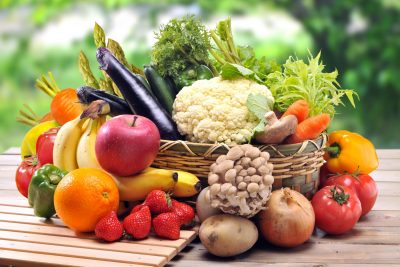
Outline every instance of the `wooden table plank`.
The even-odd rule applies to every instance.
[[[175,248],[169,247],[152,246],[148,245],[138,244],[132,242],[128,243],[126,242],[124,243],[120,242],[108,243],[102,242],[96,239],[81,239],[69,237],[65,237],[28,233],[0,230],[0,239],[14,241],[18,241],[35,243],[42,244],[50,244],[65,246],[87,248],[96,249],[101,250],[111,251],[115,251],[131,253],[137,254],[152,255],[163,257],[167,255],[167,260],[169,260],[174,256],[176,251]]]
[[[37,253],[39,252],[33,253],[29,252],[6,250],[0,250],[0,260],[1,264],[13,266],[29,267],[58,266],[66,266],[67,263],[68,266],[91,267],[108,267],[112,266],[119,267],[142,267],[146,265],[133,264],[117,262],[95,260],[91,259],[87,259],[68,256],[69,257]]]

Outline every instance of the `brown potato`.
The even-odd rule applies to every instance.
[[[247,219],[237,216],[225,214],[218,215],[215,215],[205,220],[201,225],[199,231],[199,236],[202,243],[209,252],[217,256],[224,257],[234,256],[242,253],[250,249],[256,242],[258,238],[258,230],[254,223]]]

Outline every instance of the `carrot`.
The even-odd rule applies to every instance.
[[[40,120],[39,122],[43,122],[47,121],[54,120],[53,115],[52,116],[51,112],[49,112],[43,116]]]
[[[293,134],[287,139],[287,143],[298,143],[302,142],[306,140],[315,139],[327,128],[330,122],[330,117],[327,113],[323,113],[318,115],[317,115],[304,120],[300,123],[298,125],[294,134]]]
[[[63,90],[56,94],[53,99],[51,103],[51,113],[55,120],[61,125],[65,124],[67,122],[76,118],[82,113],[83,109],[78,99],[76,90],[71,88]]]
[[[305,100],[301,99],[300,99],[291,104],[282,116],[283,117],[287,116],[288,115],[293,115],[297,117],[298,123],[300,123],[306,119],[308,117],[309,113],[309,106],[307,102]]]

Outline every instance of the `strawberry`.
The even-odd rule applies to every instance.
[[[147,196],[145,200],[144,205],[147,205],[150,209],[151,213],[155,215],[167,212],[170,212],[172,207],[171,202],[171,200],[170,195],[161,190],[152,190]]]
[[[177,214],[180,219],[181,224],[183,225],[191,223],[195,216],[195,214],[194,209],[190,206],[184,203],[180,202],[176,200],[172,200],[172,209],[171,211]]]
[[[113,210],[110,213],[101,219],[99,221],[96,225],[95,230],[95,235],[99,238],[110,242],[115,241],[121,238],[123,234],[124,229],[121,223],[118,219],[116,214]]]
[[[180,220],[178,215],[172,212],[166,212],[168,213],[163,213],[156,216],[153,220],[153,227],[156,234],[158,236],[173,240],[175,240],[179,239],[180,235]]]
[[[149,234],[151,227],[151,214],[148,206],[143,206],[135,212],[132,213],[125,218],[123,222],[123,226],[126,232],[136,239],[142,239],[146,238]]]
[[[145,205],[142,203],[143,204],[139,204],[135,206],[134,206],[130,213],[131,213],[131,214],[136,212],[142,209],[142,207],[147,206]]]

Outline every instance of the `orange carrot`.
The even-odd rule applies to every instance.
[[[82,113],[83,109],[78,99],[76,90],[71,88],[63,90],[55,95],[52,101],[51,106],[51,113],[55,120],[61,125],[62,125],[69,121],[74,119]]]
[[[309,113],[309,106],[307,102],[305,100],[301,99],[300,99],[291,104],[282,116],[283,117],[287,116],[288,115],[293,115],[297,117],[298,123],[300,123],[306,119],[308,117]]]
[[[51,112],[49,112],[43,116],[40,120],[40,122],[51,121],[49,120],[54,120],[53,116],[52,116]]]
[[[293,134],[287,139],[287,143],[299,143],[308,140],[316,139],[328,126],[330,122],[330,117],[327,113],[324,113],[317,115],[304,120],[300,123],[298,125],[294,134]]]

